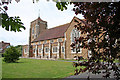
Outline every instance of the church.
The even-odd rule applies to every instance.
[[[75,20],[79,21],[83,24],[80,25],[85,25],[86,23],[82,20],[76,17],[73,17],[73,18],[70,23],[68,23],[61,25],[57,26],[53,28],[48,29],[47,24],[47,22],[43,20],[39,17],[37,19],[31,22],[30,26],[29,41],[29,45],[23,45],[23,50],[22,57],[29,57],[40,58],[44,58],[48,59],[52,58],[59,59],[57,58],[66,59],[73,59],[76,55],[80,56],[81,56],[86,59],[87,59],[89,55],[90,57],[90,52],[86,49],[80,48],[80,51],[76,54],[76,49],[71,49],[73,48],[69,46],[74,42],[75,37],[85,36],[87,34],[80,34],[82,33],[73,26],[76,24]]]

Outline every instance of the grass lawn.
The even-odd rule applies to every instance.
[[[72,62],[55,61],[43,60],[29,59],[25,59],[21,58],[18,62],[20,63],[7,63],[3,62],[2,65],[2,78],[63,78],[74,74],[74,69],[76,69],[72,66]]]
[[[2,76],[2,59],[0,54],[0,80],[1,80]]]

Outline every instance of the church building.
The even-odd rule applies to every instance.
[[[76,49],[73,49],[72,51],[72,47],[69,46],[74,42],[75,37],[85,36],[87,34],[80,34],[82,33],[73,26],[77,23],[75,23],[75,20],[79,21],[83,24],[80,25],[85,25],[85,24],[84,20],[82,20],[76,17],[73,18],[70,23],[68,23],[61,25],[57,26],[53,28],[48,29],[47,24],[47,22],[42,20],[39,16],[37,19],[31,22],[30,28],[29,45],[24,45],[23,48],[23,52],[22,56],[25,57],[43,58],[53,58],[58,59],[56,58],[68,59],[72,59],[77,55],[84,57],[82,58],[86,58],[91,55],[89,55],[89,51],[86,49],[81,48],[79,52],[76,55]]]

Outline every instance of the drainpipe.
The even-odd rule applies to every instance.
[[[49,52],[48,56],[49,54],[48,58],[50,58],[50,56],[51,44],[49,42]]]
[[[44,53],[43,48],[43,43],[42,45],[42,53],[41,58],[43,58],[43,51]]]
[[[36,44],[35,53],[35,58],[37,58],[37,46]]]
[[[58,41],[58,49],[57,58],[59,58],[59,47],[60,43]]]

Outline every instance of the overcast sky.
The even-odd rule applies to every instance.
[[[26,28],[26,30],[22,30],[22,32],[13,32],[7,31],[4,29],[0,27],[0,41],[10,42],[12,46],[13,44],[14,46],[19,45],[24,45],[29,43],[29,34],[30,22],[38,18],[38,14],[40,13],[40,17],[42,20],[47,21],[48,28],[52,28],[56,26],[58,26],[69,22],[74,18],[72,17],[76,16],[72,10],[73,6],[74,5],[69,5],[67,10],[61,11],[57,9],[56,4],[56,3],[52,1],[52,0],[48,2],[47,0],[39,0],[39,2],[33,4],[32,0],[21,0],[19,1],[21,2],[17,3],[13,0],[11,4],[8,5],[8,9],[7,14],[8,12],[9,16],[20,16],[21,19],[24,24],[24,25]],[[78,18],[83,19],[82,15],[77,15]],[[39,11],[40,8],[40,12]]]

